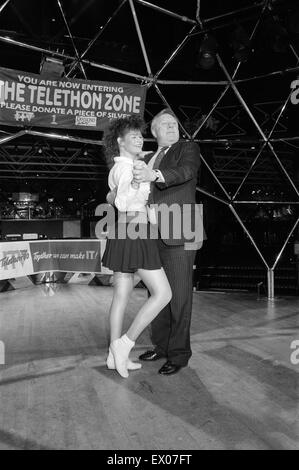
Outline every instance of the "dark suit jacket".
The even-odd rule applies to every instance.
[[[196,188],[200,167],[200,150],[198,145],[193,142],[178,142],[172,145],[163,158],[160,164],[159,169],[164,177],[165,183],[154,183],[152,186],[152,192],[154,204],[163,204],[170,206],[177,203],[181,208],[185,205],[184,209],[185,213],[189,211],[194,224],[195,216],[195,211],[199,209],[195,205],[196,201],[195,196],[196,192]],[[182,245],[186,242],[194,241],[185,236],[183,228],[183,217],[181,218],[180,237],[173,237],[174,231],[173,221],[170,220],[170,226],[169,237],[164,237],[161,231],[161,219],[159,216],[159,229],[164,242],[169,245]],[[144,159],[145,163],[149,162],[154,154],[147,154]]]

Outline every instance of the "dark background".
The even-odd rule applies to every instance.
[[[289,99],[291,82],[298,77],[299,39],[299,1],[279,0],[260,1],[244,0],[201,0],[199,22],[195,24],[197,0],[154,0],[147,2],[169,11],[159,11],[138,0],[133,0],[153,75],[159,80],[180,80],[188,83],[174,85],[154,84],[148,88],[145,119],[149,123],[154,114],[169,103],[181,122],[181,138],[190,138],[215,103],[219,101],[211,116],[195,137],[201,148],[203,160],[199,184],[198,201],[204,203],[205,225],[208,238],[199,255],[196,280],[200,287],[254,288],[265,275],[262,261],[229,207],[211,196],[227,201],[234,195],[237,201],[250,201],[246,204],[235,204],[238,215],[255,239],[267,262],[273,263],[298,216],[297,208],[298,196],[294,187],[299,184],[298,145],[299,106],[292,105]],[[102,28],[101,33],[83,58],[98,63],[100,67],[84,64],[87,79],[133,83],[152,83],[123,74],[121,70],[149,77],[133,19],[129,1],[111,0],[64,0],[60,2],[43,0],[12,0],[0,11],[0,66],[38,73],[46,53],[33,50],[23,45],[37,46],[51,52],[75,56],[74,45],[81,55]],[[13,192],[23,191],[39,193],[41,203],[53,198],[60,206],[65,206],[71,197],[74,213],[82,212],[83,235],[90,236],[90,225],[96,205],[104,201],[107,190],[107,169],[101,146],[102,133],[68,131],[69,136],[86,140],[82,142],[47,138],[42,135],[22,137],[2,144],[0,148],[0,203],[5,204]],[[295,230],[278,265],[283,271],[280,283],[283,292],[298,292],[298,287],[294,242],[297,236]],[[205,69],[200,64],[200,49],[206,34],[213,36],[217,43],[217,51],[224,68],[216,60],[213,68]],[[226,87],[222,84],[191,84],[187,82],[222,82],[236,71],[240,51],[244,54],[234,78],[237,89],[231,88],[219,99]],[[243,283],[239,271],[235,276],[225,276],[229,268],[241,268],[245,278]],[[0,137],[4,137],[19,129],[1,126]],[[154,149],[152,137],[147,130],[145,149]],[[85,78],[79,66],[70,73],[70,77]],[[239,186],[260,151],[260,156],[239,191]],[[67,58],[63,62],[67,74],[72,69],[73,61]],[[267,137],[271,131],[272,145],[264,146],[262,134]],[[177,54],[172,55],[183,39],[187,38]],[[113,66],[118,72],[107,71],[103,65]],[[285,177],[283,167],[291,179]],[[254,30],[253,40],[248,41]],[[242,35],[236,33],[241,27]],[[48,131],[38,127],[39,132]],[[6,38],[18,43],[12,44]]]

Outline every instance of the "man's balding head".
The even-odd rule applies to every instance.
[[[178,120],[174,113],[173,113],[171,109],[167,108],[157,114],[153,119],[151,125],[151,131],[153,135],[157,140],[158,146],[169,146],[175,143],[179,140],[179,135]]]

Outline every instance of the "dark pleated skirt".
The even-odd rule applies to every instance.
[[[114,239],[108,236],[106,247],[102,260],[102,265],[115,272],[132,273],[136,272],[139,269],[154,270],[159,269],[162,267],[157,241],[156,239],[151,239],[150,236],[149,223],[146,230],[147,236],[144,237],[145,230],[142,231],[143,236],[135,239],[131,239],[127,236],[123,237],[127,230],[122,230],[122,239],[117,232]]]

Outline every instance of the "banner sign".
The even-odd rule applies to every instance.
[[[101,272],[101,244],[97,241],[84,241],[83,243],[79,241],[72,241],[71,243],[60,241],[43,241],[45,242],[32,243],[30,247],[31,251],[34,272],[54,271],[79,272]]]
[[[101,262],[106,240],[78,240],[56,241],[48,240],[50,241],[12,242],[0,243],[0,280],[9,279],[50,271],[74,272],[87,273],[100,273],[106,269],[102,269]]]
[[[30,249],[29,242],[10,242],[6,243],[0,243],[0,280],[7,279],[15,278],[32,274],[33,270],[32,258]]]
[[[125,117],[132,115],[139,115],[143,118],[146,94],[146,87],[141,85],[92,81],[62,78],[58,79],[46,78],[40,75],[8,69],[0,68],[0,124],[12,126],[35,126],[87,130],[103,130],[111,119]]]

